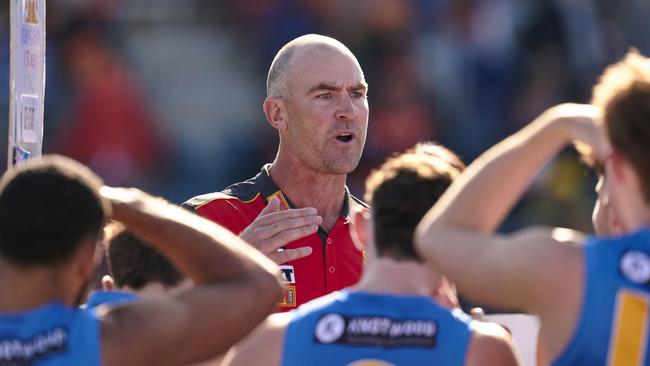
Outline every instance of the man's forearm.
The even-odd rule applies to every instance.
[[[568,142],[567,126],[547,111],[525,128],[494,146],[474,161],[452,185],[428,214],[424,218],[421,230],[425,228],[435,220],[437,224],[458,229],[485,232],[491,232],[497,228],[512,207],[521,196],[540,167]]]
[[[143,192],[135,190],[114,189],[109,195],[122,195],[118,197],[110,197],[113,205],[113,218],[123,223],[130,231],[139,236],[166,256],[183,272],[198,283],[233,280],[256,273],[269,274],[277,273],[277,266],[236,236],[218,225],[158,198],[154,198]],[[103,189],[103,194],[107,191]]]

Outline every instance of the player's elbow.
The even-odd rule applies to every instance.
[[[431,256],[431,252],[436,249],[435,248],[437,241],[431,239],[437,237],[436,232],[437,225],[430,220],[425,217],[417,226],[414,235],[414,242],[416,251],[423,257],[426,258]]]
[[[282,295],[283,288],[280,274],[278,269],[266,269],[261,271],[250,279],[252,292],[253,290],[256,295],[256,297],[260,306],[268,309],[269,313],[274,310],[278,301]]]
[[[502,327],[496,324],[492,323],[475,322],[475,331],[471,340],[469,356],[466,365],[477,366],[489,366],[493,365],[516,366],[522,364],[521,358],[517,350],[510,334]]]

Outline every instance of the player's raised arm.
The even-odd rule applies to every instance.
[[[574,141],[584,142],[593,147],[597,154],[604,155],[608,147],[595,121],[598,111],[590,105],[564,104],[549,109],[525,128],[494,146],[473,162],[445,193],[435,206],[430,210],[419,225],[416,237],[418,250],[424,257],[456,283],[460,290],[480,301],[502,306],[528,308],[537,290],[529,285],[534,278],[545,277],[550,269],[543,259],[551,254],[547,250],[571,251],[571,247],[560,245],[562,241],[576,242],[581,240],[576,233],[569,231],[555,232],[543,229],[536,229],[509,236],[491,236],[526,189],[540,167],[566,145]],[[571,262],[571,256],[567,254],[559,256]],[[559,269],[566,268],[562,263],[553,262]],[[466,264],[471,257],[471,267]]]
[[[231,233],[217,225],[157,198],[152,197],[138,190],[104,187],[100,193],[112,203],[114,219],[121,222],[132,232],[141,237],[166,256],[183,272],[195,282],[195,288],[168,300],[140,302],[109,311],[102,317],[102,350],[104,363],[108,365],[182,365],[203,360],[218,355],[244,336],[271,311],[281,294],[277,266]]]

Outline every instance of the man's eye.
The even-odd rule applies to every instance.
[[[354,98],[364,98],[365,96],[362,92],[356,91],[354,91],[350,93],[350,96]]]
[[[317,95],[317,98],[320,99],[328,99],[332,98],[332,94],[328,92],[329,93],[324,93]]]

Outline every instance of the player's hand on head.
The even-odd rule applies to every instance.
[[[100,196],[107,201],[110,205],[112,218],[114,219],[119,216],[121,209],[125,206],[135,202],[138,198],[143,192],[137,189],[133,188],[125,188],[104,186],[99,189]]]
[[[545,113],[550,113],[553,119],[559,120],[567,126],[568,136],[582,155],[589,156],[599,161],[605,159],[611,152],[611,147],[605,135],[604,129],[600,121],[601,113],[597,107],[587,104],[582,104],[564,103],[551,108]]]
[[[312,251],[310,247],[304,247],[280,250],[286,245],[296,240],[315,233],[322,221],[321,217],[317,215],[316,208],[307,208],[280,210],[280,200],[274,197],[260,213],[256,219],[240,234],[240,238],[244,240],[278,264],[284,263],[310,255]]]
[[[102,186],[99,192],[102,197],[107,200],[112,204],[128,203],[132,202],[136,200],[138,196],[143,192],[135,188],[124,188],[118,187]]]

